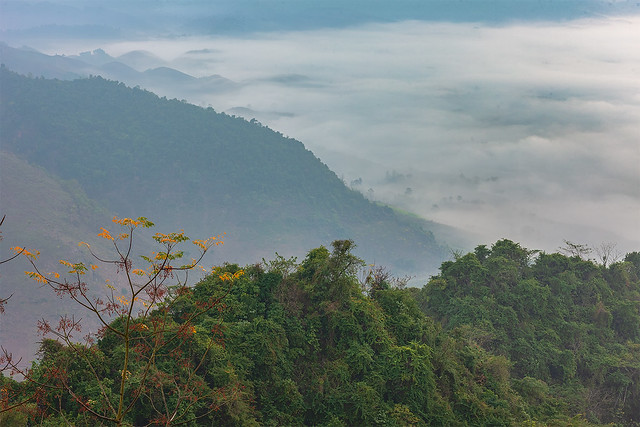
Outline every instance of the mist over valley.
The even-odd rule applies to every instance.
[[[203,13],[205,6],[195,2],[164,30],[154,27],[124,40],[117,37],[25,37],[29,46],[54,57],[40,63],[23,52],[13,63],[18,71],[58,78],[71,78],[96,74],[219,111],[257,121],[301,141],[349,185],[372,200],[388,203],[468,233],[473,241],[494,241],[504,236],[547,251],[556,250],[565,239],[594,245],[615,241],[623,252],[640,244],[640,178],[638,72],[640,68],[638,16],[631,2],[619,2],[605,7],[604,2],[550,2],[541,5],[514,7],[499,2],[462,2],[469,7],[454,9],[439,1],[413,11],[398,5],[393,14],[379,2],[367,19],[353,13],[349,22],[332,21],[320,11],[317,22],[333,22],[325,27],[309,23],[298,29],[282,16],[256,8],[244,18],[255,26],[230,32],[222,26],[184,28],[196,12]],[[174,9],[166,4],[153,10],[159,17]],[[288,13],[303,15],[314,11],[292,8]],[[222,7],[211,16],[234,14]],[[4,33],[14,39],[19,30],[9,28]],[[127,12],[138,17],[136,7]]]

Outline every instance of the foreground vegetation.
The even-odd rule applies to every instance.
[[[605,266],[573,256],[532,252],[506,239],[442,264],[439,274],[422,288],[407,288],[380,268],[365,265],[352,253],[353,241],[335,241],[331,251],[324,247],[312,249],[302,261],[280,257],[242,268],[228,263],[190,289],[183,289],[171,304],[135,321],[131,343],[151,342],[161,318],[180,339],[158,351],[166,356],[149,370],[144,347],[135,347],[126,372],[120,367],[127,352],[117,334],[122,327],[122,315],[95,343],[82,345],[45,339],[31,371],[32,381],[17,382],[2,376],[3,407],[22,400],[27,403],[0,414],[2,425],[24,425],[28,420],[45,425],[95,425],[101,422],[97,415],[109,413],[107,396],[117,395],[121,382],[126,379],[125,397],[132,403],[122,425],[408,425],[550,425],[567,426],[599,424],[638,425],[640,421],[640,252],[629,253],[622,261]],[[90,364],[77,359],[78,352],[86,352]],[[212,301],[224,301],[212,310],[203,310]],[[53,366],[65,375],[50,376]],[[126,394],[142,389],[139,399]],[[230,289],[228,277],[235,278]],[[100,366],[97,375],[91,366]]]

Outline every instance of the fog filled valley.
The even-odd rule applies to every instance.
[[[317,24],[297,29],[285,15],[278,20],[257,6],[247,7],[244,25],[254,24],[255,30],[221,28],[212,17],[211,28],[198,27],[185,17],[147,35],[138,23],[121,22],[116,28],[123,36],[82,35],[82,27],[65,26],[5,29],[5,42],[12,48],[30,47],[28,51],[3,51],[3,62],[13,70],[38,76],[65,78],[96,75],[148,89],[158,94],[257,121],[300,141],[347,183],[373,200],[396,205],[431,220],[457,228],[473,235],[472,243],[508,237],[539,249],[556,250],[564,238],[592,244],[615,241],[623,252],[635,249],[640,241],[637,223],[638,199],[637,148],[638,98],[637,12],[629,2],[618,2],[606,9],[603,2],[530,2],[529,8],[504,6],[512,2],[466,1],[462,7],[431,11],[427,6],[409,12],[398,6],[397,17],[387,10],[372,8],[371,14],[390,14],[389,19],[334,27],[322,21],[323,11],[282,8],[303,16],[317,12]],[[485,13],[466,17],[473,5]],[[184,7],[184,14],[200,12],[195,1],[191,9]],[[50,37],[40,37],[37,30],[54,32]],[[54,57],[40,58],[32,49]],[[429,12],[440,20],[423,18]],[[183,26],[194,24],[188,33]]]
[[[5,1],[0,2],[0,363],[0,425],[640,425],[640,52],[640,7],[636,2],[499,0],[333,2],[240,0],[135,2]]]

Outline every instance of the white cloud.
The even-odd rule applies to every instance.
[[[554,23],[523,23],[497,26],[409,21],[342,29],[256,34],[242,38],[225,37],[161,39],[100,45],[113,57],[134,50],[148,50],[182,71],[197,76],[219,74],[241,84],[236,91],[205,94],[188,100],[223,111],[235,107],[249,107],[264,124],[302,141],[348,182],[362,176],[364,192],[371,186],[376,198],[403,204],[426,217],[477,233],[484,244],[505,236],[520,241],[526,246],[554,251],[564,238],[593,244],[615,240],[623,250],[640,250],[640,48],[640,16],[630,16]],[[395,170],[409,176],[399,182],[385,183],[385,172]]]

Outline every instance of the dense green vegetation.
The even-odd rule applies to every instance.
[[[640,254],[636,252],[627,255],[623,261],[607,267],[576,257],[569,257],[559,254],[536,253],[504,239],[489,248],[480,245],[474,252],[442,265],[441,274],[420,291],[418,300],[426,313],[441,321],[446,331],[471,325],[480,345],[488,351],[505,357],[510,363],[513,386],[527,402],[538,402],[530,413],[540,416],[559,410],[583,414],[594,421],[640,423]]]
[[[541,425],[572,426],[598,424],[639,425],[640,417],[640,253],[630,253],[621,261],[605,267],[576,257],[530,251],[513,242],[503,239],[489,248],[484,246],[441,265],[441,273],[420,289],[402,287],[382,269],[363,269],[363,262],[352,253],[352,241],[334,241],[332,250],[322,247],[311,250],[301,262],[281,257],[247,267],[224,300],[224,307],[201,316],[173,362],[163,368],[175,374],[172,378],[157,377],[166,383],[164,401],[176,403],[186,372],[177,361],[184,357],[204,361],[195,371],[200,388],[220,392],[210,401],[183,402],[189,425]],[[34,372],[47,372],[46,366],[64,367],[73,390],[98,408],[101,399],[95,377],[67,346],[44,340]],[[78,425],[95,425],[96,421],[65,396],[52,392],[39,400],[39,409],[29,402],[30,416],[46,425],[57,425],[65,420]],[[219,274],[238,272],[239,266],[229,263],[185,293],[170,313],[177,324],[208,301],[227,292]],[[98,375],[117,384],[119,360],[123,353],[120,341],[108,334],[87,350],[103,369]],[[148,400],[139,399],[129,421],[135,425],[165,422]],[[17,410],[2,416],[18,425],[29,416]],[[28,397],[31,385],[13,383],[5,377],[4,386],[17,387]],[[132,366],[130,376],[142,375]]]
[[[243,263],[269,256],[275,251],[282,254],[301,256],[309,248],[338,239],[353,239],[360,242],[359,255],[407,274],[434,272],[448,253],[429,230],[428,223],[410,220],[388,208],[371,203],[360,193],[347,188],[340,179],[299,142],[267,128],[255,121],[251,122],[179,101],[161,98],[150,92],[98,77],[69,81],[27,78],[3,68],[0,72],[2,148],[66,181],[74,180],[89,197],[119,216],[134,217],[141,212],[154,212],[155,221],[164,229],[184,228],[189,235],[208,235],[226,232],[229,238],[225,250],[225,259]]]

